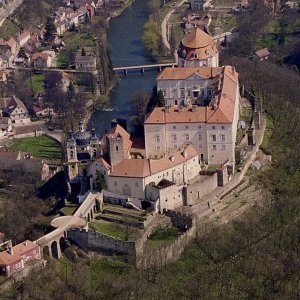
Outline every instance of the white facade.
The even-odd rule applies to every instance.
[[[165,99],[165,104],[170,106],[175,105],[183,105],[192,104],[205,105],[210,100],[212,93],[211,87],[213,78],[203,78],[200,74],[195,73],[186,78],[172,79],[163,79],[157,78],[157,89],[162,91]]]

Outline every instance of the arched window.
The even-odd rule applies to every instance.
[[[116,147],[116,151],[119,151],[119,147],[117,145]]]

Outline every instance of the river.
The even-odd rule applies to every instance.
[[[115,18],[111,19],[108,32],[108,39],[111,46],[111,51],[110,56],[114,67],[144,64],[152,64],[151,59],[145,55],[142,41],[143,27],[149,16],[149,12],[147,8],[147,4],[149,0],[135,0],[132,5],[127,8],[121,15]],[[130,106],[129,104],[132,94],[137,91],[141,91],[151,93],[155,83],[157,71],[147,71],[143,74],[139,71],[129,71],[127,75],[122,74],[118,74],[118,84],[111,98],[110,106],[114,111],[95,111],[92,115],[89,122],[88,127],[94,127],[100,137],[105,130],[110,128],[110,121],[116,117],[124,118],[130,120]]]

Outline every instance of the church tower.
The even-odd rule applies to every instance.
[[[66,147],[67,165],[69,180],[71,180],[77,176],[78,172],[78,166],[77,153],[77,149],[76,140],[74,139],[72,131],[70,130],[68,133],[68,139],[67,137]]]
[[[124,144],[123,137],[118,133],[108,137],[109,139],[109,151],[110,161],[111,165],[115,165],[125,158],[124,151]]]
[[[91,160],[95,160],[99,154],[99,141],[97,136],[96,135],[95,129],[93,128],[91,132],[91,136],[89,148]]]

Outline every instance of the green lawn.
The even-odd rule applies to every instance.
[[[45,75],[43,74],[36,74],[31,76],[31,80],[30,78],[26,79],[25,84],[26,87],[31,90],[33,94],[37,94],[45,92],[44,91],[44,85]]]
[[[9,18],[7,19],[6,19],[2,26],[0,28],[0,34],[1,38],[8,40],[11,37],[19,33],[20,29],[16,24],[14,24]]]
[[[162,248],[162,247],[170,245],[180,234],[180,232],[178,228],[174,227],[171,227],[167,228],[158,228],[148,239],[146,243],[148,247],[153,249],[156,248]]]
[[[14,140],[13,144],[8,148],[10,151],[14,151],[29,152],[35,157],[42,158],[61,159],[62,157],[62,150],[58,142],[55,141],[45,136],[42,136],[38,137],[31,137],[27,138],[15,139]]]
[[[102,220],[96,220],[91,223],[89,223],[90,228],[94,230],[113,237],[124,240],[126,231],[125,226],[123,228],[123,226],[118,224],[118,225],[114,223]],[[138,235],[134,233],[136,232],[133,232],[129,239],[130,240],[135,239],[137,236]]]
[[[66,206],[64,207],[60,210],[64,215],[69,216],[73,215],[77,207],[78,206],[72,205],[74,206]]]
[[[0,191],[0,203],[2,201],[6,201],[8,199],[8,195],[4,193],[1,193]]]

